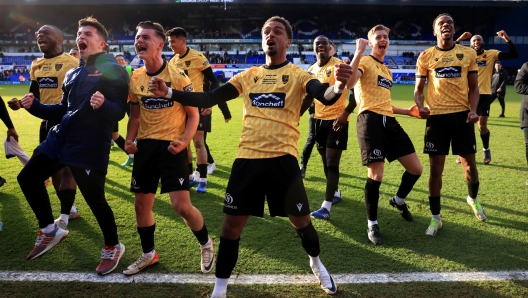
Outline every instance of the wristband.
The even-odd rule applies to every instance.
[[[345,89],[339,89],[335,84],[334,87],[334,93],[339,94],[343,93]]]
[[[164,97],[164,98],[171,99],[172,97],[172,92],[173,94],[172,89],[173,88],[168,88],[168,92],[167,93]]]

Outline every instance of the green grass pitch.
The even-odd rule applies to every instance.
[[[330,221],[312,220],[320,238],[323,263],[333,273],[356,273],[503,270],[528,270],[527,246],[528,206],[526,181],[528,177],[523,135],[519,127],[519,109],[521,98],[509,85],[506,98],[506,118],[497,118],[501,108],[497,102],[493,102],[489,122],[493,162],[489,166],[482,163],[482,144],[477,131],[477,163],[480,181],[479,198],[488,215],[487,222],[479,222],[466,202],[467,190],[461,166],[455,163],[456,156],[448,155],[443,176],[442,205],[442,218],[444,226],[434,238],[424,235],[430,220],[428,193],[429,162],[427,156],[422,153],[425,121],[403,116],[396,117],[411,138],[425,171],[406,200],[415,220],[407,223],[387,202],[396,192],[404,169],[398,162],[386,163],[384,179],[381,186],[378,219],[384,244],[376,247],[369,242],[366,235],[367,224],[363,193],[367,171],[361,164],[355,129],[356,114],[351,115],[348,147],[341,159],[339,187],[343,195],[344,201],[333,207]],[[102,235],[93,215],[78,191],[76,201],[83,217],[70,223],[70,234],[66,240],[38,259],[29,262],[24,259],[34,244],[38,229],[37,222],[15,179],[23,166],[17,158],[0,161],[0,175],[8,180],[0,189],[0,216],[5,227],[0,234],[0,270],[93,272],[98,263],[103,242]],[[232,274],[310,274],[308,259],[287,219],[272,218],[267,214],[262,218],[250,218],[241,237],[239,260]],[[240,98],[227,102],[234,118],[226,124],[218,107],[213,109],[213,129],[206,139],[217,164],[217,171],[208,177],[207,194],[198,194],[191,188],[191,201],[202,213],[212,238],[218,244],[223,215],[222,210],[224,195],[232,164],[236,156],[242,125],[242,102]],[[157,195],[153,211],[156,219],[156,248],[160,257],[160,263],[146,271],[150,273],[199,273],[199,249],[196,240],[181,218],[173,211],[167,195]],[[473,297],[528,296],[527,282],[500,282],[496,283],[449,283],[445,285],[425,283],[402,285],[347,285],[341,287],[340,297],[372,296],[395,297]],[[62,296],[73,287],[76,296],[91,296],[103,290],[118,296],[149,296],[208,297],[213,285],[164,285],[151,292],[152,285],[117,285],[74,283],[69,284],[0,282],[0,287],[5,289],[0,296],[26,296],[51,295],[56,291]],[[141,255],[141,248],[135,225],[134,196],[129,190],[131,167],[121,167],[127,155],[116,146],[111,149],[106,186],[107,199],[115,214],[120,239],[128,248],[114,274],[118,274]],[[313,297],[324,296],[316,285],[288,286],[255,286],[230,287],[229,297]],[[314,150],[304,182],[312,211],[319,207],[324,196],[325,182],[320,155]],[[23,110],[10,112],[24,150],[30,155],[38,143],[39,120]],[[392,91],[394,105],[407,108],[413,104],[413,86],[394,85]],[[0,85],[0,94],[5,102],[13,97],[22,97],[29,85]],[[301,151],[307,136],[307,114],[301,118],[299,146]],[[55,217],[59,215],[59,201],[51,185],[48,189]],[[120,133],[125,137],[127,117],[120,122]],[[55,290],[47,292],[51,284]]]

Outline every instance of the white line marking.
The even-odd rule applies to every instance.
[[[81,282],[112,283],[192,283],[213,284],[215,280],[214,274],[205,275],[201,274],[165,274],[143,273],[132,276],[128,276],[118,273],[105,276],[100,276],[95,273],[71,272],[41,272],[19,271],[0,271],[0,281],[17,281],[70,282],[74,281]],[[456,272],[388,273],[362,274],[334,274],[333,276],[337,284],[383,283],[418,282],[444,282],[467,281],[495,281],[518,280],[528,280],[528,271],[483,271],[481,272]],[[260,274],[255,275],[239,275],[230,279],[230,284],[295,284],[314,283],[317,279],[312,275]]]

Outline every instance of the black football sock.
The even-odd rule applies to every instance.
[[[201,245],[205,245],[209,240],[208,231],[206,227],[205,222],[201,230],[197,231],[192,231],[196,238],[200,244]]]
[[[301,244],[303,248],[304,248],[308,255],[314,257],[319,256],[320,252],[320,248],[318,235],[316,231],[311,222],[305,227],[300,229],[295,229],[298,235],[301,240]]]
[[[147,253],[152,252],[153,249],[154,251],[154,241],[155,223],[154,225],[147,227],[137,227],[138,233],[140,237],[143,253]]]
[[[367,178],[367,180],[364,191],[365,196],[365,200],[367,215],[368,220],[373,221],[377,221],[377,216],[379,196],[379,190],[381,183],[370,178]]]
[[[406,171],[405,171],[403,175],[402,176],[401,183],[397,192],[397,196],[402,199],[405,199],[410,192],[417,181],[420,177],[422,175],[413,175]]]
[[[220,238],[220,242],[217,257],[215,276],[218,278],[229,278],[237,262],[238,257],[240,237],[236,240],[231,240],[221,237]]]

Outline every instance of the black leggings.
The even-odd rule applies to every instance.
[[[51,159],[36,149],[33,155],[26,166],[22,169],[17,178],[20,186],[29,204],[38,220],[39,227],[43,228],[54,222],[50,201],[44,182],[49,176],[65,166],[59,163],[59,158]],[[106,201],[104,190],[106,174],[98,171],[70,166],[72,174],[82,194],[97,220],[103,234],[106,245],[113,246],[119,243],[113,211]]]
[[[523,129],[524,133],[525,144],[526,150],[526,154],[527,166],[528,164],[528,127],[524,127]]]
[[[310,114],[309,119],[309,130],[307,139],[305,144],[303,150],[301,158],[301,165],[303,166],[307,166],[308,161],[311,155],[313,148],[315,144],[315,123],[314,114]]]

